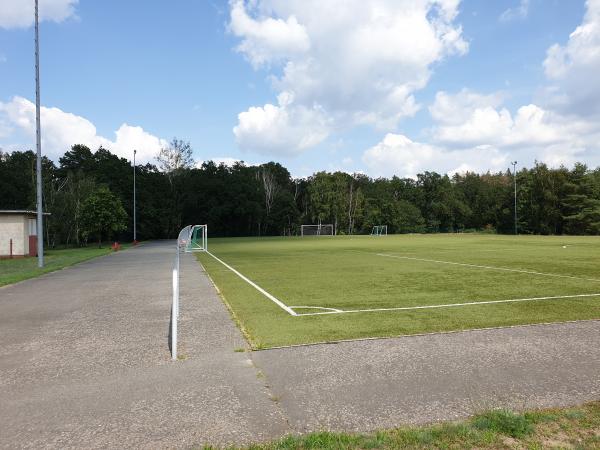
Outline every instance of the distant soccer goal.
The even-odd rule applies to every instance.
[[[378,226],[374,226],[371,233],[371,236],[387,236],[387,225],[376,225]]]
[[[306,225],[301,225],[301,236],[334,236],[334,228],[332,224],[324,224],[312,225],[308,224]]]

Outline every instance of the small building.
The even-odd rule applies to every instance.
[[[24,210],[0,210],[0,258],[20,257],[29,256],[37,256],[37,231],[36,212]],[[44,213],[44,215],[49,215],[49,213]]]

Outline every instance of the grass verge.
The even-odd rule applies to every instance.
[[[105,255],[112,252],[111,246],[107,244],[103,247],[92,246],[81,248],[73,248],[53,250],[47,250],[44,255],[45,265],[42,269],[37,267],[37,258],[33,257],[9,259],[4,259],[0,260],[0,286],[11,284],[28,279],[32,278],[70,266],[96,257]],[[132,244],[122,244],[122,249],[127,248]]]
[[[395,429],[362,434],[319,432],[300,436],[288,436],[278,441],[244,447],[253,450],[320,449],[451,449],[545,449],[549,448],[596,449],[600,448],[600,401],[573,408],[537,410],[523,413],[516,413],[505,410],[494,410],[476,416],[466,421],[446,423],[415,427],[403,427]],[[215,447],[203,447],[210,450]]]

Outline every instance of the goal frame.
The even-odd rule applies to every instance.
[[[310,236],[334,236],[335,231],[333,224],[301,224],[301,237]],[[314,234],[306,234],[304,229],[308,229],[312,229],[317,228],[317,232]],[[328,227],[331,231],[331,233],[323,233],[323,228],[327,229]]]
[[[373,236],[379,236],[377,237],[383,236],[387,236],[387,225],[375,225],[373,227],[370,235]]]

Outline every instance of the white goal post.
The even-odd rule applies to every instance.
[[[180,252],[190,253],[194,252],[207,251],[207,225],[188,225],[181,230],[178,236],[176,246],[176,254],[175,261],[172,273],[172,301],[171,320],[170,335],[171,353],[173,361],[177,359],[177,345],[178,329],[177,329],[179,314],[179,290],[180,256]]]
[[[377,225],[373,227],[371,234],[371,236],[387,236],[387,225]]]
[[[307,224],[305,225],[301,225],[301,236],[334,236],[334,228],[333,224],[321,224],[315,225]]]

